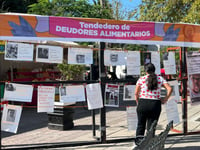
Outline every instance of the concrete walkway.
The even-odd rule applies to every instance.
[[[56,149],[79,150],[87,149],[96,150],[129,150],[133,145],[133,139],[135,136],[135,131],[128,131],[127,126],[127,116],[125,107],[115,108],[106,108],[106,140],[111,141],[118,141],[104,144],[98,144],[97,140],[93,138],[92,131],[92,123],[91,112],[85,107],[79,107],[75,108],[75,112],[74,121],[75,126],[72,130],[61,131],[48,129],[48,117],[46,113],[37,113],[37,108],[30,108],[24,107],[21,118],[17,134],[10,133],[2,131],[1,135],[2,139],[2,149],[21,149],[26,147],[40,147],[41,145],[45,145],[48,147],[40,149]],[[166,149],[179,150],[195,150],[200,149],[200,120],[199,122],[200,112],[200,106],[192,106],[188,103],[188,132],[194,132],[198,131],[199,134],[195,134],[183,136],[168,136],[165,146]],[[168,122],[166,116],[165,108],[163,105],[161,116],[157,128],[156,134],[158,134],[164,130]],[[183,125],[181,117],[182,117],[182,108],[181,104],[178,104],[178,109],[180,116],[181,123],[173,125],[175,130],[170,131],[169,135],[174,135],[181,131],[182,131]],[[100,137],[99,127],[100,121],[100,117],[99,112],[100,111],[96,110],[96,137]],[[72,143],[87,143],[85,144],[78,144],[75,146],[69,145]],[[48,148],[54,145],[58,148]],[[94,142],[95,144],[90,144]],[[66,147],[61,147],[63,145]],[[38,149],[40,148],[33,148]]]

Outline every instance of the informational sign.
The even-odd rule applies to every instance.
[[[62,63],[63,61],[63,48],[58,46],[41,45],[40,45],[37,45],[36,48],[36,62],[52,63]]]
[[[191,104],[194,105],[198,104],[199,106],[200,102],[200,52],[188,52],[187,55],[187,68],[188,76],[189,86],[190,94]]]
[[[175,99],[171,98],[170,98],[165,105],[166,107],[166,113],[168,121],[168,123],[172,121],[172,119],[174,124],[180,123],[179,113],[178,110],[177,101]]]
[[[54,111],[54,107],[55,91],[55,87],[51,86],[38,86],[38,99],[37,108],[37,112],[52,112]]]
[[[115,107],[119,107],[119,90],[120,86],[116,84],[106,84],[105,93],[105,100],[104,105],[107,106]]]
[[[124,101],[135,100],[135,87],[137,86],[133,85],[124,85],[123,99]]]
[[[163,55],[163,63],[165,71],[166,76],[167,75],[172,74],[176,74],[176,69],[175,56],[175,52],[165,52]]]
[[[88,48],[70,48],[72,47],[68,48],[68,64],[93,64],[93,50]]]
[[[21,115],[22,109],[22,107],[21,106],[11,105],[4,104],[3,115],[2,114],[1,126],[1,130],[4,131],[13,133],[17,133],[17,131]]]
[[[5,85],[4,96],[4,100],[11,101],[26,102],[30,102],[32,101],[33,87],[32,85],[17,84],[15,83],[7,83],[6,81]]]
[[[160,74],[160,52],[158,51],[153,52],[152,50],[151,55],[151,63],[154,64],[155,68],[156,68],[155,72],[156,74]]]
[[[173,99],[177,102],[180,102],[180,98],[179,89],[178,81],[176,80],[172,81],[168,81],[168,82],[172,88],[172,93],[169,99]]]
[[[136,109],[136,107],[132,107],[128,106],[130,107],[126,107],[127,114],[127,118],[128,130],[136,130],[138,121]]]
[[[17,43],[11,42],[7,42],[6,44],[4,58],[6,60],[10,60],[25,61],[33,61],[33,57],[34,45],[32,44]]]
[[[0,39],[5,40],[17,39],[26,40],[45,40],[74,41],[99,42],[122,43],[136,44],[159,45],[166,45],[188,47],[200,47],[200,33],[195,31],[200,31],[200,25],[183,24],[179,23],[150,22],[129,21],[102,19],[97,18],[93,19],[89,18],[74,18],[50,16],[26,15],[22,14],[18,15],[14,14],[0,14],[1,19],[0,30],[1,35]]]
[[[140,56],[140,52],[138,51],[128,51],[127,56],[127,75],[140,75],[140,69],[141,65]]]
[[[126,65],[126,53],[123,51],[107,50],[105,50],[104,53],[104,65],[107,66],[113,66],[122,65]]]
[[[100,83],[95,83],[93,84],[87,84],[86,86],[86,90],[87,100],[88,108],[89,110],[101,108],[103,107],[103,101],[101,91],[101,87]]]
[[[83,85],[75,85],[71,86],[60,86],[59,89],[60,102],[63,103],[67,103],[76,102],[85,101],[85,90]]]

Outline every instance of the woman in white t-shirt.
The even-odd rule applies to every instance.
[[[172,92],[172,89],[165,79],[161,76],[155,74],[155,67],[152,63],[148,63],[147,65],[146,63],[144,67],[147,75],[140,77],[136,84],[135,95],[136,100],[137,104],[137,108],[138,124],[137,126],[135,144],[138,145],[141,140],[144,136],[146,125],[147,123],[147,130],[149,130],[151,126],[151,125],[155,120],[158,121],[161,111],[161,103],[166,103]],[[163,86],[167,89],[167,94],[165,98],[161,100],[161,87]]]

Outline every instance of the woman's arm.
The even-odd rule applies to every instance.
[[[167,94],[163,100],[162,101],[163,104],[167,102],[170,96],[171,96],[172,90],[171,86],[167,83],[163,84],[163,85],[166,89],[167,90]]]
[[[135,95],[136,103],[138,104],[139,97],[140,89],[141,89],[139,85],[136,85],[135,91]]]

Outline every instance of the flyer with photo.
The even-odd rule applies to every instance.
[[[90,48],[75,48],[69,47],[68,50],[68,64],[93,64],[93,50]]]
[[[104,50],[104,65],[107,66],[113,66],[122,65],[126,65],[126,53],[124,51],[108,50]]]
[[[136,85],[124,85],[123,99],[124,101],[135,100],[135,89]]]
[[[62,63],[63,61],[63,48],[58,46],[41,45],[40,45],[37,45],[36,48],[36,62],[52,63]]]
[[[27,102],[31,102],[32,101],[33,87],[32,85],[18,84],[14,83],[10,83],[6,82],[5,85],[4,94],[4,98],[2,99],[9,101]]]
[[[138,51],[128,51],[127,56],[127,75],[140,75],[141,62],[140,59],[140,52]]]
[[[115,107],[119,107],[119,91],[120,85],[114,84],[106,84],[105,93],[105,100],[104,105],[107,106]]]
[[[87,100],[88,108],[89,110],[102,108],[103,106],[103,101],[102,96],[101,87],[100,83],[94,83],[92,84],[87,84],[86,86],[86,90]]]
[[[83,85],[74,85],[70,86],[60,86],[59,89],[60,102],[63,103],[67,103],[76,102],[85,101],[85,90]]]
[[[17,133],[17,131],[21,115],[22,111],[22,106],[12,105],[10,105],[4,104],[3,114],[2,115],[1,126],[1,130],[4,131],[13,133]]]
[[[200,104],[200,52],[196,51],[191,51],[187,53],[187,66],[188,78],[189,88],[190,94],[191,104],[194,105]]]
[[[5,47],[5,51],[4,58],[6,60],[10,60],[25,61],[33,61],[33,59],[34,45],[32,44],[16,43],[14,42],[7,42]]]
[[[175,52],[165,52],[163,55],[163,63],[165,71],[166,76],[167,75],[172,74],[176,74],[176,67],[175,56]]]

